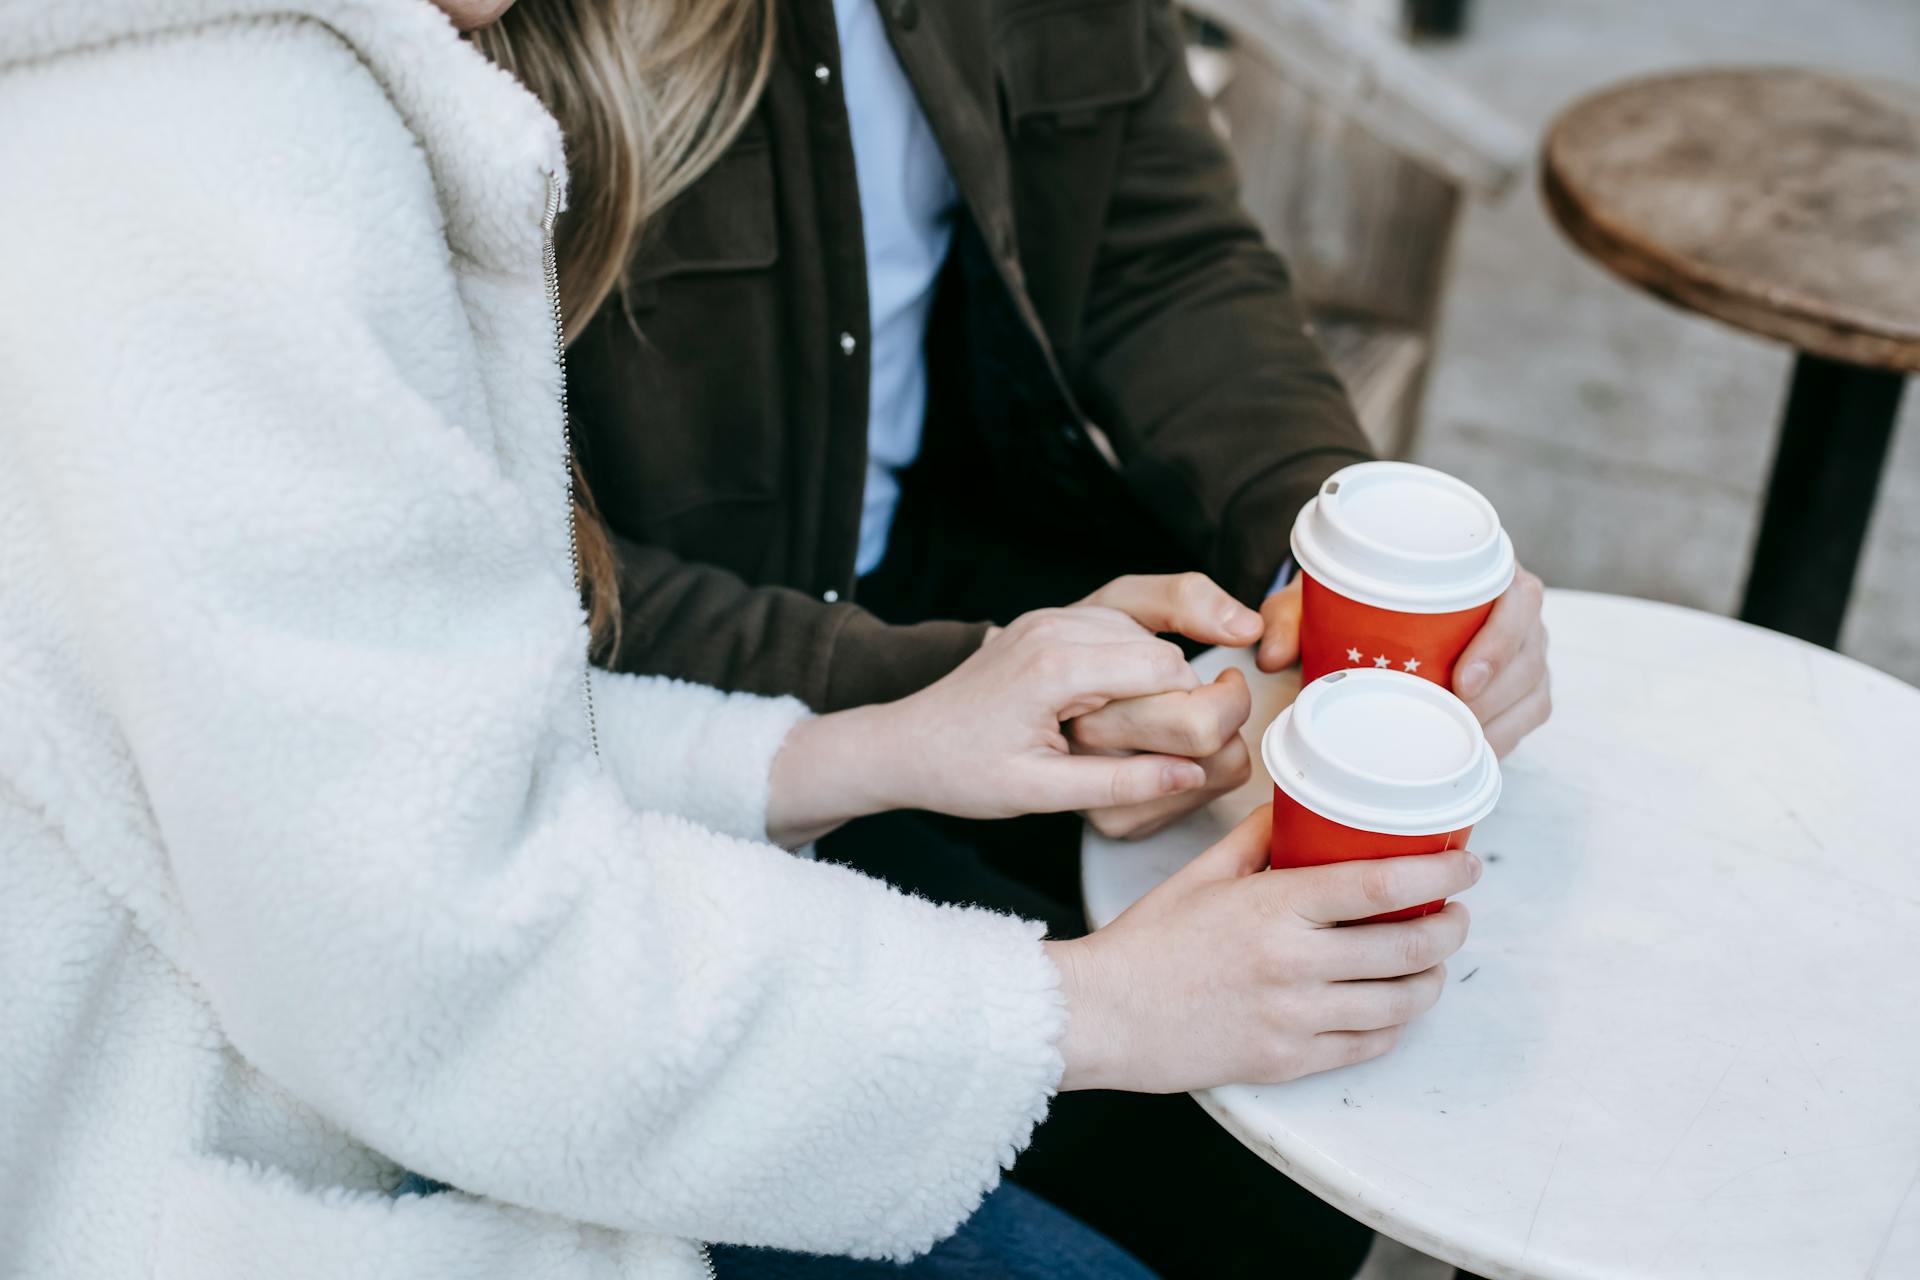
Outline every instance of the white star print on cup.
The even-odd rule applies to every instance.
[[[1355,648],[1348,648],[1347,653],[1348,659],[1351,664],[1357,665],[1364,659],[1359,649]]]
[[[1390,659],[1384,655],[1379,655],[1374,660],[1374,666],[1377,668],[1389,668],[1391,665]]]

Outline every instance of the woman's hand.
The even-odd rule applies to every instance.
[[[787,845],[811,839],[851,816],[912,807],[977,819],[1139,804],[1206,785],[1208,773],[1192,760],[1162,754],[1074,755],[1060,725],[1119,699],[1195,689],[1199,682],[1180,650],[1114,609],[1084,606],[1031,612],[991,635],[981,648],[945,678],[899,701],[825,716],[796,725],[774,762],[768,824],[770,838]]]
[[[1096,934],[1081,939],[1046,943],[1062,975],[1070,1020],[1061,1046],[1067,1065],[1061,1087],[1177,1092],[1235,1082],[1275,1083],[1378,1056],[1394,1045],[1404,1024],[1433,1006],[1442,991],[1445,960],[1465,941],[1469,915],[1457,902],[1437,914],[1405,922],[1331,927],[1460,893],[1480,878],[1480,860],[1464,851],[1265,872],[1271,815],[1266,806]]]

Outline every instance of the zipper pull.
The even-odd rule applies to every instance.
[[[565,202],[565,183],[559,172],[554,170],[547,170],[545,175],[546,179],[546,195],[545,208],[541,223],[542,235],[550,238],[554,233],[558,214],[563,210]]]

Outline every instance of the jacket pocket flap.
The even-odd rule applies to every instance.
[[[757,118],[707,173],[674,200],[645,235],[628,277],[632,284],[648,284],[681,274],[753,270],[772,266],[779,256],[771,144]]]
[[[996,39],[996,62],[1011,117],[1016,122],[1042,113],[1069,116],[1137,100],[1152,88],[1155,68],[1150,45],[1146,7],[1140,0],[1067,0],[1063,3],[1029,5],[1004,19]]]

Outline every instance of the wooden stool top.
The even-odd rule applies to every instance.
[[[1835,360],[1920,372],[1920,90],[1894,84],[1788,68],[1706,70],[1647,78],[1605,90],[1572,106],[1552,125],[1543,148],[1542,185],[1552,213],[1572,239],[1609,269],[1680,306]]]

